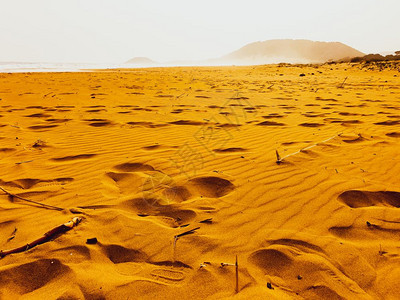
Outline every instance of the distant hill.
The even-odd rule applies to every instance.
[[[225,64],[227,63],[244,65],[280,63],[280,62],[291,63],[320,63],[348,58],[363,56],[363,53],[351,47],[339,42],[321,42],[306,40],[270,40],[259,42],[251,43],[217,60]]]
[[[134,57],[125,63],[139,67],[158,66],[211,65],[252,65],[282,63],[323,63],[329,61],[340,61],[338,60],[349,61],[355,57],[363,57],[365,54],[351,47],[339,42],[322,42],[306,40],[296,40],[283,39],[279,40],[270,40],[248,44],[241,48],[223,57],[201,61],[175,61],[160,63],[154,61],[146,57]]]
[[[136,57],[127,61],[126,64],[138,65],[143,66],[149,66],[158,64],[158,63],[146,57]]]

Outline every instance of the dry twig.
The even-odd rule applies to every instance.
[[[7,242],[8,242],[15,238],[17,230],[16,226],[11,235],[7,240]]]
[[[342,83],[337,87],[339,88],[343,88],[344,84],[346,81],[348,77],[346,77]]]
[[[194,234],[196,230],[200,229],[200,227],[196,227],[196,228],[186,231],[180,234],[174,236],[173,249],[173,260],[175,261],[176,244],[178,239],[183,236],[190,235],[190,234]]]
[[[277,157],[276,163],[279,164],[281,163],[281,158],[278,152],[278,150],[276,150],[276,159]]]
[[[47,242],[58,237],[60,235],[70,230],[75,226],[76,226],[80,223],[82,219],[78,217],[75,217],[70,221],[61,225],[60,225],[45,233],[41,238],[37,239],[32,242],[20,247],[15,248],[8,250],[0,250],[0,258],[2,258],[10,254],[18,253],[26,251],[36,246]]]
[[[299,150],[293,153],[287,155],[283,157],[280,157],[278,151],[276,150],[277,161],[275,162],[278,164],[282,163],[284,159],[310,149],[319,145],[320,144],[325,143],[337,137],[342,135],[342,131],[341,133],[335,135],[329,138],[319,142],[306,147]]]
[[[236,278],[236,293],[240,292],[239,291],[239,286],[238,271],[238,263],[237,254],[236,256],[235,268]]]
[[[45,204],[31,200],[24,198],[15,194],[13,194],[4,189],[5,188],[0,187],[0,190],[4,192],[6,194],[11,198],[15,198],[37,205],[41,206],[43,208],[56,210],[60,211],[65,210],[62,208]]]

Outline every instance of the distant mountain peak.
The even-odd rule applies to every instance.
[[[351,47],[339,42],[327,42],[313,41],[301,39],[297,40],[289,39],[276,39],[274,40],[260,41],[248,44],[237,50],[221,58],[222,61],[231,62],[235,64],[266,64],[283,62],[290,63],[321,63],[332,60],[338,60],[346,58],[350,58],[364,55],[363,53]]]
[[[149,58],[145,57],[134,57],[126,62],[127,64],[144,65],[154,65],[158,63],[154,61]]]

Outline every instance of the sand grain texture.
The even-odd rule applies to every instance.
[[[0,299],[45,299],[219,299],[235,297],[235,268],[229,265],[221,267],[221,263],[234,264],[236,254],[239,260],[239,299],[395,299],[399,297],[400,237],[400,168],[399,73],[396,68],[381,69],[359,64],[326,64],[322,65],[278,65],[243,67],[159,68],[69,73],[38,73],[0,74],[0,186],[13,194],[48,205],[64,208],[63,211],[52,210],[0,193],[0,250],[15,248],[39,237],[52,228],[75,216],[84,218],[79,226],[56,239],[22,253],[9,255],[0,260]],[[276,165],[276,149],[283,161]],[[87,244],[86,240],[95,237],[97,244]],[[197,229],[189,234],[179,235],[192,229]]]

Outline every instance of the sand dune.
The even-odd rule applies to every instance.
[[[399,158],[400,153],[399,74],[398,69],[382,69],[356,64],[326,64],[322,65],[279,65],[244,67],[158,68],[72,73],[40,73],[0,74],[0,186],[15,197],[0,192],[0,251],[26,245],[51,229],[79,215],[83,220],[79,225],[53,240],[21,253],[7,255],[0,259],[0,299],[53,299],[217,299],[234,297],[241,299],[398,299],[400,216]],[[235,256],[239,261],[239,293],[235,291]],[[277,164],[276,150],[282,162]],[[64,208],[60,212],[48,206]]]
[[[221,61],[225,61],[234,64],[246,65],[255,64],[288,63],[323,63],[331,60],[350,59],[355,57],[364,55],[363,53],[349,46],[339,42],[324,42],[304,40],[277,39],[279,40],[273,40],[261,41],[248,44],[237,50],[221,58]]]

